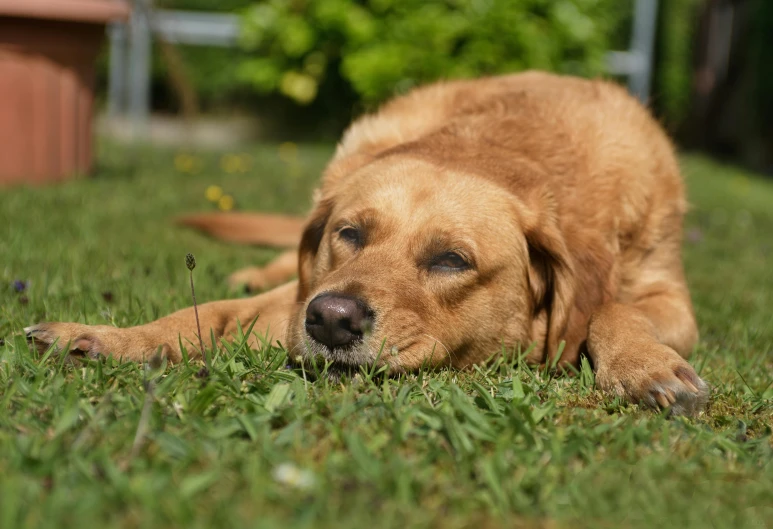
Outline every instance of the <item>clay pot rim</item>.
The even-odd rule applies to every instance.
[[[130,6],[124,1],[102,0],[0,0],[0,17],[11,17],[44,19],[103,24],[110,21],[125,20],[129,17]]]

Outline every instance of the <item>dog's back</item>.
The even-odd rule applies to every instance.
[[[513,175],[507,168],[516,157],[539,165],[547,178],[554,179],[557,194],[572,188],[574,179],[594,179],[605,193],[630,204],[633,224],[639,224],[642,205],[637,204],[652,190],[663,190],[674,203],[681,203],[683,193],[677,165],[670,142],[660,127],[644,108],[622,88],[614,83],[536,72],[527,72],[507,76],[436,83],[413,91],[388,103],[377,112],[355,121],[345,133],[323,179],[323,188],[348,174],[355,168],[394,148],[419,143],[418,150],[434,151],[450,163],[465,164],[474,171],[478,162],[475,152],[484,152],[491,157],[491,144],[499,145],[502,158],[500,172]],[[594,192],[593,182],[583,182],[582,190]],[[594,197],[577,197],[581,204]]]

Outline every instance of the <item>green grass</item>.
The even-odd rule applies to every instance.
[[[195,280],[199,302],[227,296],[225,277],[234,269],[270,259],[272,251],[228,245],[170,225],[175,214],[213,208],[203,197],[206,187],[216,183],[233,194],[240,209],[304,212],[316,177],[333,147],[301,145],[295,158],[286,148],[282,161],[275,145],[250,149],[251,165],[244,173],[225,173],[219,153],[197,153],[195,160],[177,159],[180,167],[194,166],[194,173],[176,171],[173,151],[108,149],[101,153],[96,178],[45,188],[3,190],[0,204],[0,358],[0,527],[337,527],[570,527],[574,528],[695,527],[771,527],[773,523],[773,473],[771,436],[773,393],[773,182],[696,156],[683,158],[693,207],[687,222],[686,265],[703,337],[693,362],[713,388],[708,412],[696,420],[674,419],[608,398],[594,389],[592,373],[556,378],[505,362],[468,372],[425,372],[395,380],[366,375],[346,387],[307,382],[301,374],[287,370],[283,350],[250,350],[241,342],[218,350],[211,379],[196,378],[200,363],[159,369],[110,361],[68,365],[54,355],[41,358],[29,350],[20,332],[25,325],[48,319],[124,326],[144,322],[191,303],[184,254],[196,254]],[[15,279],[28,282],[24,293],[12,287]]]

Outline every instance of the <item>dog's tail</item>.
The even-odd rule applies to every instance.
[[[188,215],[176,219],[176,223],[200,230],[216,238],[237,243],[288,248],[294,248],[299,245],[305,222],[304,218],[275,214],[239,213],[205,213]]]

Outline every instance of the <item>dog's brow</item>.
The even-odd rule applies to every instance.
[[[364,208],[362,209],[345,212],[333,226],[336,230],[349,225],[354,226],[362,232],[363,236],[367,238],[369,245],[385,239],[398,232],[394,222],[382,212],[375,208]]]
[[[373,208],[366,208],[361,210],[356,213],[355,217],[358,223],[364,228],[368,229],[372,229],[378,225],[380,217],[382,216],[377,209]]]
[[[344,211],[339,220],[335,225],[336,229],[337,229],[346,225],[352,225],[365,230],[371,229],[379,224],[379,217],[382,215],[374,208],[366,208],[350,211]]]
[[[431,233],[428,237],[427,234],[419,234],[414,244],[414,252],[422,259],[429,259],[437,255],[450,251],[455,251],[461,253],[473,266],[475,263],[475,245],[473,241],[469,241],[454,234],[446,230],[440,230]]]

